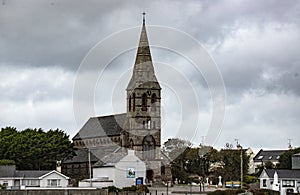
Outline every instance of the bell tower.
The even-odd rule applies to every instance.
[[[160,154],[161,138],[161,88],[158,82],[154,71],[149,44],[146,31],[145,22],[145,13],[143,13],[143,21],[137,53],[132,76],[126,90],[127,94],[127,109],[128,127],[126,143],[128,148],[135,150],[137,155],[147,164],[147,181],[155,181],[155,179],[159,179],[161,175],[161,158]]]

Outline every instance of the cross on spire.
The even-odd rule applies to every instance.
[[[142,13],[143,17],[143,25],[145,25],[145,17],[146,13],[144,12]]]

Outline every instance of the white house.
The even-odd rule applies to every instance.
[[[281,195],[287,194],[285,193],[289,191],[291,192],[295,192],[300,193],[300,170],[282,170],[268,169],[264,169],[261,174],[259,178],[260,180],[260,188],[265,189],[269,189],[277,191],[279,191]]]
[[[93,176],[92,180],[87,179],[79,182],[79,187],[88,187],[86,186],[95,187],[100,187],[115,186],[119,188],[131,186],[136,184],[136,179],[139,179],[143,183],[145,183],[146,173],[146,164],[142,161],[135,155],[134,150],[128,150],[128,153],[124,152],[118,152],[110,154],[105,157],[98,162],[93,166]]]
[[[34,188],[63,187],[67,187],[69,183],[69,177],[66,176],[54,170],[50,171],[25,170],[16,170],[16,166],[0,166],[0,185],[4,185],[8,189],[19,189]]]

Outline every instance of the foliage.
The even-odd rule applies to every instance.
[[[277,191],[275,191],[267,189],[261,189],[257,188],[255,189],[250,189],[249,191],[251,192],[255,195],[279,195],[279,192]]]
[[[132,192],[144,192],[148,193],[149,191],[148,187],[145,185],[136,185],[138,186],[133,185],[129,187],[126,187],[122,188],[122,191],[127,192],[131,191]]]
[[[1,185],[0,183],[0,189],[6,189],[6,186],[5,185]]]
[[[246,174],[243,178],[244,183],[249,184],[258,182],[258,178],[255,176],[247,175]]]
[[[114,186],[109,186],[106,188],[102,188],[104,189],[108,189],[108,192],[116,192],[120,191],[120,189]]]
[[[241,189],[237,189],[235,190],[218,190],[211,192],[206,193],[209,195],[234,195],[238,194],[243,193],[246,191]]]
[[[285,152],[281,155],[279,159],[279,163],[277,168],[282,169],[291,169],[292,165],[291,161],[291,157],[293,154],[300,153],[300,146],[299,148],[291,149]]]
[[[0,166],[6,166],[11,165],[15,165],[15,161],[13,160],[4,159],[0,160]]]
[[[5,159],[14,160],[18,169],[27,170],[36,170],[49,169],[47,170],[55,169],[56,165],[56,161],[62,159],[70,154],[72,154],[74,149],[73,145],[69,139],[69,136],[64,133],[63,131],[58,129],[45,132],[41,129],[26,129],[22,131],[17,131],[17,129],[13,127],[7,127],[1,129],[0,134],[0,159]]]
[[[179,183],[199,182],[199,177],[205,178],[208,177],[212,178],[214,183],[218,182],[218,176],[222,176],[224,181],[240,180],[241,154],[243,161],[243,175],[246,175],[248,172],[249,160],[249,156],[246,155],[245,150],[229,149],[224,149],[219,151],[209,146],[200,146],[196,148],[192,148],[190,141],[182,140],[177,138],[173,138],[164,143],[164,151],[169,157],[172,161],[171,164],[171,168],[173,179],[174,181],[176,177]],[[198,181],[195,180],[196,177]]]
[[[220,175],[222,176],[224,181],[227,181],[240,180],[240,176],[241,158],[241,150],[228,149],[224,149],[219,152],[219,159],[222,163],[223,167],[218,167],[214,172],[214,176]],[[248,166],[249,158],[242,149],[243,170],[243,175],[246,175],[248,172]]]

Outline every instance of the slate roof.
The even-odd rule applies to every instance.
[[[255,161],[253,162],[260,162],[264,161],[262,162],[271,161],[278,161],[280,157],[283,153],[287,151],[288,150],[260,150],[256,155],[253,160]]]
[[[16,167],[14,166],[0,166],[0,178],[9,178],[14,177],[31,178],[38,178],[50,172],[52,171],[50,170],[44,170],[40,171],[34,170],[16,170]]]
[[[281,169],[283,170],[277,169],[279,170],[271,169],[267,169],[265,170],[267,174],[270,178],[273,178],[274,176],[275,171],[277,171],[278,177],[278,178],[283,179],[300,179],[300,170],[289,170],[283,169],[285,170]]]
[[[84,163],[88,162],[88,149],[78,149],[74,151],[75,155],[73,157],[64,159],[64,160],[61,162],[65,164],[76,163]],[[91,162],[95,162],[99,160],[98,159],[93,153],[92,151],[91,154]]]
[[[0,177],[8,177],[13,176],[16,170],[16,167],[14,166],[0,166]]]
[[[124,157],[127,155],[127,152],[117,151],[118,152],[111,153],[105,156],[92,166],[95,167],[102,167],[113,166],[118,162]]]
[[[51,172],[51,170],[43,171],[29,170],[23,171],[19,170],[21,171],[16,171],[15,173],[15,177],[33,178],[38,178],[50,172]]]
[[[126,119],[126,113],[121,114],[111,115],[105,116],[91,117],[83,126],[79,131],[73,138],[73,141],[76,140],[91,138],[97,137],[116,136],[120,135],[121,130],[125,128],[124,127]]]

